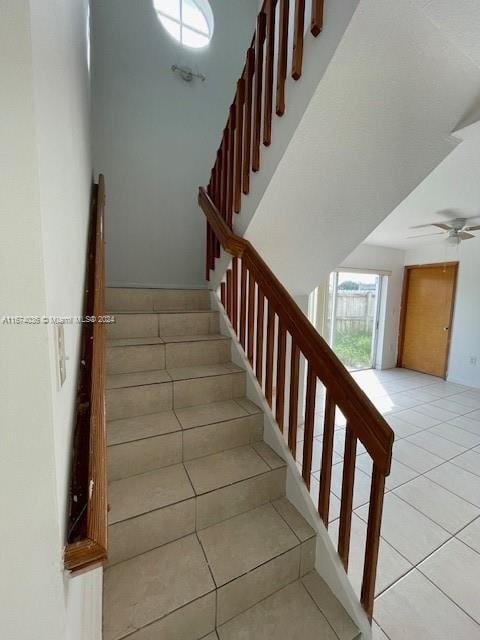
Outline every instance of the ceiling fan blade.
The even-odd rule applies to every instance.
[[[408,227],[411,229],[418,229],[425,228],[433,226],[441,228],[445,230],[451,230],[449,229],[453,228],[446,224],[440,223],[428,223],[430,224],[425,224]]]
[[[440,228],[444,230],[449,230],[453,228],[450,225],[442,223],[432,223],[432,227],[433,226]]]
[[[435,233],[423,234],[415,235],[411,236],[407,236],[408,239],[419,238],[428,238],[428,237],[444,235],[442,232],[433,232]],[[431,225],[427,225],[425,226],[429,226]]]
[[[474,238],[475,236],[469,233],[467,233],[464,231],[458,233],[458,237],[462,239],[463,240]]]
[[[464,228],[464,231],[468,232],[471,231],[475,231],[480,230],[480,225],[476,225],[474,226],[468,226]]]

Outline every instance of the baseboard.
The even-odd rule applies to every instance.
[[[451,383],[473,388],[478,389],[480,389],[480,385],[472,381],[466,381],[455,377],[447,376],[446,381]]]
[[[124,282],[121,283],[117,282],[106,282],[106,288],[128,288],[151,289],[166,289],[189,290],[201,290],[211,288],[206,284],[195,284],[175,283],[171,284],[159,283],[146,283]]]

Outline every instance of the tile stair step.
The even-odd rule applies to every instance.
[[[103,625],[103,640],[118,640],[127,637],[131,640],[142,640],[158,638],[178,638],[184,640],[197,640],[215,629],[215,586],[199,541],[194,533],[108,568],[104,572]]]
[[[107,376],[107,390],[112,389],[120,389],[158,384],[181,380],[191,380],[224,375],[232,373],[243,372],[242,368],[232,362],[228,361],[219,363],[196,365],[180,367],[163,368],[155,370],[148,370],[117,374],[111,374]]]
[[[117,389],[123,389],[133,387],[137,387],[171,382],[172,379],[164,368],[160,369],[154,370],[147,370],[125,373],[107,375],[106,390]]]
[[[230,350],[231,338],[219,334],[209,334],[205,335],[181,336],[164,337],[124,338],[109,341],[107,351],[107,370],[110,375],[163,369],[228,363],[231,355]]]
[[[275,507],[275,503],[268,503],[197,532],[200,541],[209,565],[217,590],[217,604],[216,621],[218,626],[246,610],[284,586],[296,580],[313,569],[314,560],[315,538],[314,531],[305,523],[306,536],[299,537],[286,519]],[[302,518],[292,506],[297,518]]]
[[[110,312],[119,311],[177,311],[187,311],[210,310],[211,306],[210,297],[210,291],[206,289],[191,290],[187,290],[124,288],[106,288],[106,307]]]
[[[246,638],[254,638],[258,640],[290,640],[295,637],[304,640],[353,640],[360,637],[359,632],[352,621],[317,573],[313,571],[301,579],[290,584],[219,627],[217,631],[220,640],[242,640]]]
[[[114,420],[167,411],[174,408],[178,409],[206,403],[245,397],[246,383],[245,371],[240,367],[228,361],[228,363],[176,368],[151,372],[137,372],[130,374],[116,374],[108,377],[107,389],[107,419]],[[163,382],[155,382],[155,376],[160,376]]]
[[[110,348],[121,346],[136,346],[140,344],[161,344],[181,342],[190,342],[225,339],[224,340],[230,339],[229,336],[226,336],[217,332],[212,333],[203,333],[183,335],[161,336],[156,335],[150,336],[138,336],[109,339],[107,341],[107,347]]]
[[[109,339],[116,339],[132,337],[161,337],[166,339],[174,337],[219,334],[219,311],[201,311],[173,312],[129,311],[113,312],[114,321],[107,325],[107,335]]]
[[[115,420],[107,422],[107,445],[111,446],[163,435],[178,431],[181,431],[181,425],[174,411],[170,410],[162,412]]]
[[[254,443],[197,459],[110,481],[109,488],[109,531],[110,563],[118,562],[185,535],[282,497],[285,493],[286,465],[272,450],[266,452],[264,443]],[[175,437],[181,435],[179,431],[158,438]],[[149,442],[150,438],[139,442]]]
[[[181,462],[221,452],[230,449],[255,443],[259,446],[263,436],[263,422],[264,418],[262,413],[248,414],[233,401],[229,401],[238,407],[238,417],[187,428],[183,427],[173,411],[169,411],[137,417],[111,421],[107,424],[108,464],[108,480],[115,480],[143,473]]]
[[[165,346],[164,342],[155,344],[142,344],[111,346],[107,347],[106,354],[107,373],[110,375],[165,369]],[[124,342],[124,339],[117,342]]]
[[[295,584],[313,570],[311,549],[315,543],[314,533],[306,523],[298,525],[302,519],[292,506],[285,511],[284,499],[275,503],[269,503],[199,532],[186,534],[181,538],[148,551],[107,568],[104,577],[104,640],[118,640],[127,637],[133,640],[167,637],[196,640],[214,632],[218,625],[220,634],[235,622],[237,616],[289,584]],[[284,511],[277,511],[278,503],[282,504]]]

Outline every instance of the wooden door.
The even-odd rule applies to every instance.
[[[456,283],[458,263],[434,264],[436,265],[407,266],[405,270],[399,348],[399,366],[437,376],[446,377]]]

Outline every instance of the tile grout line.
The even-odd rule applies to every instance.
[[[453,534],[420,510],[396,493],[395,492],[396,489],[415,480],[419,477],[423,477],[433,483],[440,487],[442,486],[437,483],[432,479],[425,475],[434,469],[435,469],[440,467],[447,462],[451,462],[453,465],[458,467],[458,468],[468,472],[468,470],[455,464],[454,460],[468,452],[476,449],[479,445],[477,444],[471,447],[464,448],[464,445],[459,445],[458,443],[443,437],[441,434],[432,433],[432,435],[442,438],[448,442],[449,442],[465,449],[462,452],[457,454],[446,460],[442,460],[442,463],[431,468],[421,473],[417,470],[410,466],[396,459],[398,463],[399,462],[416,473],[417,475],[415,478],[411,479],[406,482],[399,485],[385,492],[385,494],[392,493],[398,498],[402,500],[403,502],[409,506],[446,532],[450,536],[441,545],[434,550],[427,556],[412,566],[411,567],[408,571],[398,578],[382,591],[374,597],[375,599],[379,597],[387,591],[393,588],[399,581],[403,579],[415,570],[417,570],[433,585],[446,597],[460,610],[478,625],[478,622],[471,616],[456,602],[437,585],[424,574],[419,567],[422,563],[426,562],[429,558],[435,554],[447,544],[451,542],[454,539],[458,541],[466,546],[470,549],[472,548],[467,544],[457,537],[459,533],[469,526],[474,522],[480,517],[479,515],[475,516],[472,520],[467,523],[460,529]],[[442,421],[435,425],[421,429],[416,433],[423,433],[432,429],[440,424],[447,424],[455,418],[450,418],[446,421]],[[463,500],[474,507],[478,508],[478,505],[476,505],[462,497],[450,491],[444,487],[441,487],[452,495],[458,498]],[[402,557],[411,565],[412,565],[411,561],[407,558],[401,553],[382,536],[382,539],[398,553]],[[412,444],[425,451],[434,455],[437,455],[422,446],[415,443],[408,441]],[[468,413],[471,413],[477,409],[473,409],[465,414],[461,414],[457,417],[467,416],[468,418]],[[410,434],[410,436],[405,436],[401,438],[398,438],[398,440],[404,440],[416,434]],[[368,476],[369,474],[366,473],[361,469],[357,467],[357,472],[359,471]],[[426,404],[430,404],[429,402],[425,402],[413,406],[422,406]],[[357,517],[361,518],[364,523],[366,521],[356,512]],[[461,429],[463,427],[455,425],[451,425]],[[463,429],[465,432],[470,433],[475,434],[465,429]],[[478,550],[472,549],[472,551],[478,554]],[[420,412],[416,412],[422,415],[425,415]],[[331,494],[336,495],[332,491]],[[412,425],[413,427],[418,426],[416,425]],[[450,395],[456,395],[455,393]],[[436,456],[440,458],[442,456]],[[356,507],[357,510],[360,507]],[[400,420],[402,418],[399,416]],[[369,477],[371,478],[371,473]]]
[[[335,637],[340,640],[339,636],[336,632],[326,615],[320,608],[310,592],[307,588],[303,582],[302,578],[299,578],[299,582],[301,586],[306,592],[309,598],[313,603],[320,613],[332,631]],[[355,638],[359,635],[357,634]]]

